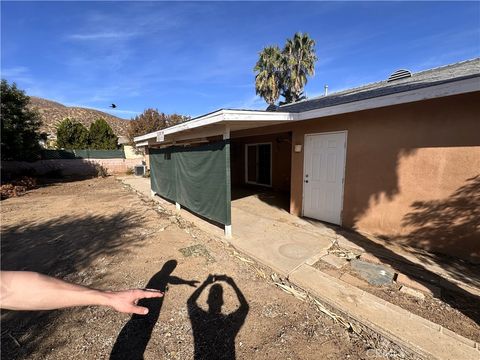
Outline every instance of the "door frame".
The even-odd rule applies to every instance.
[[[340,221],[340,226],[342,226],[343,222],[344,197],[345,182],[346,164],[348,142],[348,130],[338,130],[340,131],[321,132],[304,134],[304,143],[303,141],[304,147],[303,165],[302,182],[302,217],[304,217],[305,193],[304,185],[305,183],[305,175],[306,171],[305,167],[306,163],[305,159],[306,157],[306,140],[307,136],[323,135],[343,133],[345,134],[345,141],[344,162],[342,182],[341,200]]]
[[[272,161],[273,157],[273,147],[272,142],[262,142],[260,143],[251,143],[245,144],[245,183],[255,185],[268,187],[272,187],[273,180],[272,177],[272,171],[273,165]],[[257,146],[257,149],[258,149],[258,145],[269,145],[270,147],[270,183],[268,184],[263,184],[251,181],[248,180],[248,146]],[[257,150],[256,157],[256,161],[257,167],[258,165],[258,155],[259,157],[258,150]],[[257,168],[257,176],[258,174],[258,167]]]

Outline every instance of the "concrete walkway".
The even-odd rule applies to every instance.
[[[407,349],[425,358],[457,360],[480,359],[480,345],[414,314],[320,271],[310,266],[318,259],[325,254],[335,238],[335,233],[326,227],[319,226],[290,215],[281,209],[272,207],[266,212],[251,211],[256,207],[254,198],[236,200],[232,202],[232,227],[234,235],[230,242],[233,246],[283,275],[288,277],[293,284],[310,291],[313,295],[329,305]],[[119,178],[142,195],[150,197],[150,186],[149,179],[130,177]],[[191,221],[204,230],[218,236],[223,236],[223,230],[183,210],[181,214],[186,220]],[[171,211],[176,210],[174,205],[156,196],[159,205]]]

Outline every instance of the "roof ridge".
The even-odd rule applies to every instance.
[[[414,72],[412,72],[411,79],[417,75],[439,70],[444,69],[450,67],[461,65],[470,62],[480,61],[480,57],[476,57],[470,59],[464,60],[454,63],[452,63]],[[367,88],[377,84],[387,83],[386,79],[383,80],[375,81],[358,86],[330,93],[328,96],[343,94],[346,94],[350,92],[357,92],[363,88],[367,89]],[[286,107],[315,100],[326,97],[325,95],[320,95],[308,99],[304,99],[296,102],[287,104],[279,105],[279,108]]]
[[[451,67],[463,64],[470,62],[479,61],[480,59],[480,57],[475,57],[477,58],[473,58],[465,60],[464,60],[454,63],[452,63],[431,68],[423,70],[422,70],[412,73],[412,75],[424,73],[436,70],[444,69],[448,67]]]

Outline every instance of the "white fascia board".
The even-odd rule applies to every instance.
[[[148,146],[149,142],[148,141],[144,141],[142,142],[136,142],[136,147],[139,147]]]
[[[215,112],[177,125],[168,128],[162,129],[165,135],[173,133],[180,131],[187,130],[195,127],[207,125],[211,123],[215,123],[223,120],[223,114],[221,110]],[[153,132],[133,138],[135,142],[145,140],[152,139],[156,139],[158,131]],[[201,123],[201,125],[198,124]]]
[[[383,107],[418,101],[431,99],[473,92],[480,91],[480,78],[473,78],[455,81],[448,83],[412,90],[353,102],[344,104],[306,111],[299,113],[236,110],[220,110],[210,114],[167,128],[163,130],[165,135],[172,134],[183,131],[223,122],[262,121],[272,121],[272,123],[306,120],[347,113]],[[157,131],[133,138],[135,142],[156,139]]]
[[[443,97],[473,92],[480,91],[480,78],[476,77],[474,78],[466,79],[438,85],[397,93],[353,102],[349,103],[312,110],[299,113],[299,120],[305,120],[335,115],[382,107],[390,106],[418,101]]]
[[[163,129],[164,135],[168,135],[196,128],[202,127],[227,121],[292,121],[297,120],[298,114],[283,112],[246,111],[242,110],[221,110],[168,128]],[[148,140],[151,139],[155,139],[157,135],[157,131],[133,138],[135,142]]]
[[[298,114],[294,113],[284,112],[276,112],[254,111],[241,111],[225,110],[224,117],[224,121],[240,121],[276,121],[274,122],[283,121],[294,121],[298,120]]]

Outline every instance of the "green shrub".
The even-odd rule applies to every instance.
[[[84,149],[88,147],[89,132],[86,127],[82,124],[78,122],[70,120],[69,118],[65,118],[57,127],[57,147],[61,149]]]
[[[89,148],[97,150],[113,150],[117,148],[117,137],[108,123],[103,119],[99,119],[90,125],[89,136]]]
[[[1,80],[0,96],[1,152],[1,160],[22,160],[33,161],[38,159],[40,148],[39,142],[40,138],[39,130],[41,123],[40,117],[38,113],[29,109],[28,106],[30,99],[23,91],[17,88],[15,82],[11,85],[5,80]]]

